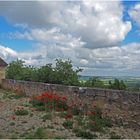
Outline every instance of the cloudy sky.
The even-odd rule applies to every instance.
[[[39,66],[48,63],[54,63],[56,58],[71,59],[75,67],[79,67],[84,68],[83,75],[119,76],[140,76],[140,1],[124,1],[114,0],[116,1],[106,0],[99,1],[91,0],[69,1],[67,1],[0,1],[0,57],[1,57],[8,62],[15,60],[18,58],[24,60],[27,65]]]

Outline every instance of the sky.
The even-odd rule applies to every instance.
[[[62,1],[0,1],[0,57],[9,63],[17,59],[21,59],[24,60],[26,65],[31,65],[38,67],[50,63],[55,64],[55,59],[60,58],[64,60],[71,59],[74,67],[74,68],[79,67],[83,69],[82,75],[97,76],[140,76],[140,1],[102,0],[82,0],[78,1],[64,0]]]

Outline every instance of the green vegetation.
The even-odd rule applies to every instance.
[[[123,80],[119,81],[118,79],[115,79],[113,83],[110,81],[109,82],[109,88],[114,89],[125,90],[126,89],[126,85],[124,84]]]
[[[29,133],[25,134],[25,138],[28,139],[44,139],[48,138],[47,133],[46,133],[44,128],[41,127],[39,128],[34,132],[36,133],[31,133],[27,134]]]
[[[56,63],[55,67],[52,67],[52,64],[47,64],[38,68],[33,67],[24,65],[24,61],[18,60],[11,62],[7,68],[6,73],[6,78],[10,79],[21,80],[29,81],[42,82],[56,84],[60,84],[76,86],[90,87],[105,88],[115,89],[124,90],[128,89],[126,85],[123,80],[120,80],[116,79],[113,81],[108,79],[108,81],[106,80],[102,80],[98,77],[93,77],[85,81],[80,81],[79,78],[79,73],[83,70],[79,68],[75,69],[73,68],[72,61],[68,59],[68,60],[63,61],[62,59],[56,59]],[[137,89],[139,89],[140,87],[137,83],[134,88]]]
[[[30,66],[25,66],[23,61],[19,60],[11,62],[7,68],[6,74],[6,78],[11,79],[20,80],[31,81],[42,82],[56,84],[74,85],[79,85],[79,78],[78,73],[82,71],[83,70],[78,68],[75,70],[74,71],[73,66],[71,61],[69,60],[64,61],[61,59],[56,59],[56,66],[54,67],[53,68],[51,64],[46,64],[46,65],[39,68],[35,68]]]
[[[120,135],[116,135],[115,132],[111,132],[110,137],[110,139],[122,139]]]
[[[73,131],[77,137],[80,137],[86,139],[95,139],[97,137],[94,133],[94,136],[91,132],[87,131],[77,128],[75,129],[73,129]]]
[[[14,126],[15,124],[15,122],[10,122],[9,124],[10,126]]]
[[[92,87],[105,88],[105,84],[104,86],[103,80],[102,82],[98,77],[93,77],[91,78],[84,83],[84,86],[88,87]]]
[[[22,94],[20,94],[20,95],[16,93],[15,95],[15,93],[10,91],[8,91],[4,92],[4,94],[2,96],[3,99],[9,98],[10,99],[16,99],[21,98],[26,96]]]
[[[67,120],[63,122],[63,126],[68,129],[72,129],[73,127],[73,121],[69,120]]]
[[[18,115],[28,115],[29,114],[28,110],[27,110],[23,108],[17,108],[19,109],[15,110],[15,114]]]

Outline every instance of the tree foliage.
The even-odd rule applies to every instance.
[[[7,68],[6,73],[6,77],[10,79],[21,80],[22,80],[23,75],[23,71],[24,67],[23,65],[24,61],[20,60],[16,60],[18,61],[13,61],[12,64],[11,62]]]
[[[78,73],[82,71],[82,69],[77,68],[75,71],[72,64],[73,63],[69,60],[64,61],[61,59],[56,59],[56,66],[53,68],[51,64],[47,64],[44,66],[39,67],[41,68],[35,68],[30,66],[26,66],[24,65],[24,61],[18,60],[11,62],[7,68],[6,74],[6,78],[10,79],[21,80],[32,81],[41,82],[57,84],[74,85],[79,85],[79,78]]]
[[[78,86],[92,87],[103,88],[107,88],[114,89],[125,90],[126,88],[126,87],[125,83],[121,80],[115,79],[113,82],[109,81],[108,85],[104,84],[104,82],[97,77],[93,77],[88,80],[84,82],[79,82],[79,73],[83,70],[79,68],[75,69],[73,68],[72,61],[68,59],[68,60],[63,61],[62,59],[56,59],[56,63],[55,67],[52,67],[52,64],[47,64],[38,68],[33,67],[24,65],[24,61],[20,60],[17,60],[10,63],[7,68],[6,73],[6,78],[11,79],[20,80],[31,81],[49,83],[56,84],[60,84]]]
[[[85,86],[90,87],[104,88],[105,88],[104,82],[99,79],[99,77],[93,77],[91,78],[85,82]]]
[[[126,86],[123,80],[120,80],[120,81],[117,79],[115,79],[114,82],[109,81],[109,88],[114,89],[125,90],[126,88]]]

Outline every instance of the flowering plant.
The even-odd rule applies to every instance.
[[[14,109],[15,114],[18,115],[28,115],[29,114],[28,110],[27,110],[23,107],[16,107],[18,108]]]
[[[30,101],[34,106],[43,106],[46,108],[44,109],[59,110],[63,110],[63,111],[68,109],[67,102],[66,104],[67,98],[63,96],[63,97],[57,95],[52,93],[44,92],[46,93],[43,93],[40,95],[32,98]]]

